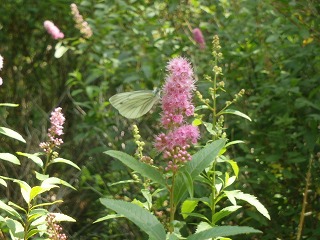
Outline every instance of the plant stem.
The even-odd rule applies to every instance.
[[[174,187],[175,177],[175,173],[174,171],[172,178],[172,184],[169,190],[170,194],[170,200],[169,198],[170,204],[170,214],[169,231],[171,234],[174,230],[173,221],[174,221],[174,217],[176,209],[176,207],[174,203]]]
[[[302,207],[302,209],[300,215],[300,219],[298,227],[297,236],[296,240],[300,240],[301,238],[302,231],[304,222],[306,206],[307,204],[307,196],[311,180],[311,170],[313,159],[313,155],[311,154],[309,162],[308,169],[306,176],[306,184],[304,192]]]

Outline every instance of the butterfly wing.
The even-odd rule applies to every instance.
[[[110,103],[118,110],[120,114],[129,119],[138,118],[142,116],[147,113],[151,109],[153,105],[159,101],[160,97],[158,91],[144,90],[139,90],[141,91],[126,92],[117,94],[113,96],[109,99]]]

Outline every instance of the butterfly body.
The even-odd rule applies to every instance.
[[[129,92],[119,93],[113,96],[109,99],[109,101],[113,107],[114,107],[118,110],[120,114],[127,118],[131,119],[138,118],[142,116],[151,110],[152,106],[157,103],[160,99],[160,91],[157,89],[153,91],[151,90],[142,90]]]

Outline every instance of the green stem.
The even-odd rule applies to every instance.
[[[170,204],[170,221],[169,231],[171,234],[174,230],[173,221],[174,221],[174,217],[176,209],[176,207],[174,201],[174,187],[175,177],[175,173],[174,171],[172,178],[172,184],[169,190],[170,194],[170,200],[169,198]]]

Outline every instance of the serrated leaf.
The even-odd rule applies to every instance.
[[[14,155],[10,153],[0,153],[0,159],[13,163],[13,164],[20,165],[20,162],[18,158]]]
[[[189,215],[184,213],[192,213],[198,204],[199,200],[196,200],[188,199],[184,201],[181,206],[181,213],[184,219],[186,219]]]
[[[250,121],[252,121],[250,117],[243,113],[237,110],[231,109],[227,109],[223,111],[218,113],[217,116],[225,114],[231,114],[239,116],[246,119]]]
[[[218,221],[234,212],[240,208],[242,207],[240,206],[229,206],[227,207],[222,209],[218,212],[213,215],[212,220],[212,224],[216,224]]]
[[[13,130],[10,129],[5,127],[0,127],[0,134],[2,134],[17,140],[22,142],[25,143],[26,143],[26,142],[22,136],[18,133]]]
[[[216,226],[211,228],[194,234],[188,237],[187,240],[204,240],[217,237],[221,237],[232,236],[242,234],[259,233],[263,233],[260,231],[250,227],[238,226]]]
[[[80,171],[81,171],[80,167],[76,165],[76,164],[69,160],[62,158],[57,158],[53,159],[50,163],[50,164],[57,163],[64,163],[69,165],[72,166]]]
[[[233,196],[237,199],[242,200],[247,202],[253,206],[264,216],[268,219],[270,220],[270,216],[267,210],[260,202],[255,196],[248,194],[242,192],[238,190],[233,190],[235,191],[224,191],[227,192],[233,192]]]
[[[43,162],[41,158],[39,156],[38,158],[38,153],[32,154],[27,153],[17,152],[18,155],[23,156],[24,156],[30,159],[35,163],[42,168],[43,166]]]
[[[123,215],[139,227],[143,231],[149,235],[149,239],[156,240],[164,240],[166,237],[166,232],[162,224],[158,220],[155,216],[145,209],[131,203],[122,201],[120,200],[116,200],[103,198],[99,201],[106,207],[111,209],[118,213]]]
[[[162,186],[166,186],[166,182],[162,175],[158,170],[151,166],[142,162],[137,161],[136,159],[129,155],[125,153],[118,151],[110,150],[103,153],[105,153],[106,154],[117,159],[130,168],[135,171],[139,173],[143,176],[148,178],[157,183],[161,184]]]
[[[207,222],[200,222],[197,226],[196,233],[206,230],[212,228],[212,226]]]
[[[104,217],[100,218],[93,222],[94,223],[95,223],[111,219],[120,218],[124,217],[124,215],[120,214],[112,214],[108,215]]]

